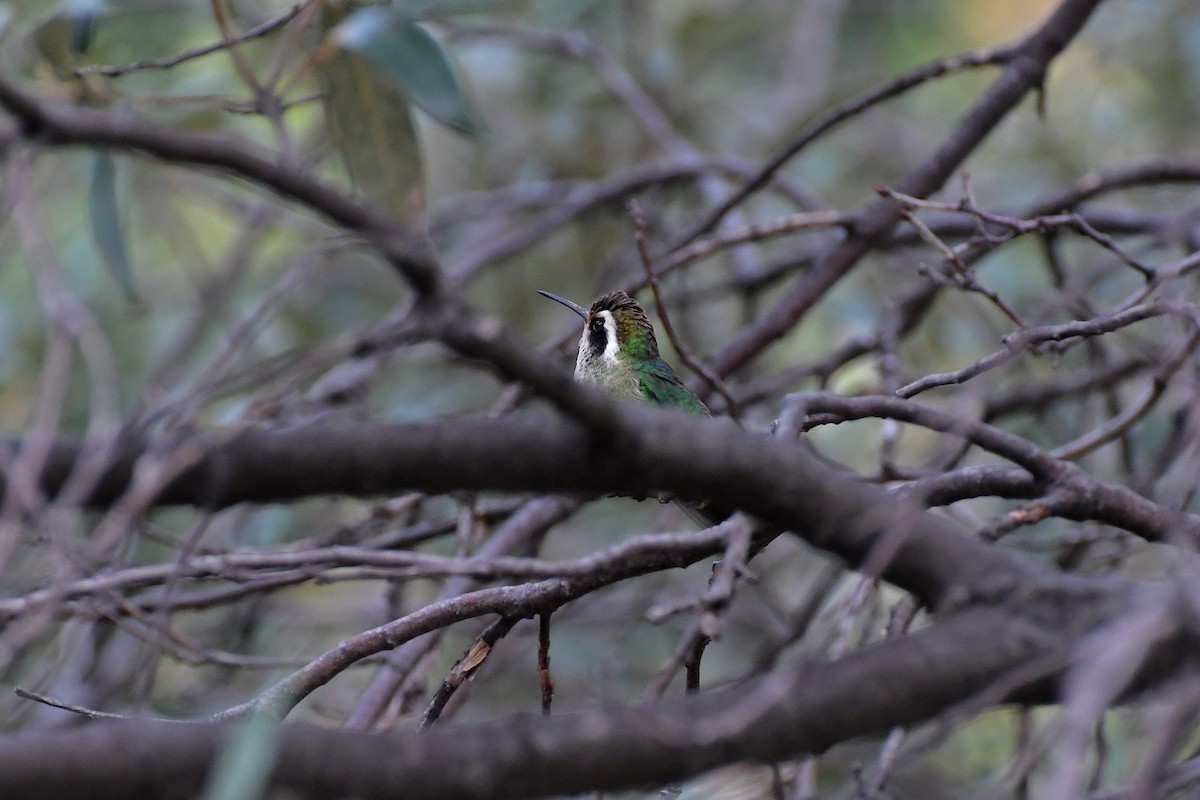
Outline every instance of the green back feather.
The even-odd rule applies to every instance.
[[[659,358],[639,365],[639,385],[643,398],[648,402],[658,405],[680,408],[693,413],[709,415],[709,410],[705,405],[681,380],[667,362]]]

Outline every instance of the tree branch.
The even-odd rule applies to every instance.
[[[520,413],[497,419],[460,419],[413,424],[334,423],[289,430],[251,429],[194,435],[176,445],[200,449],[203,455],[163,489],[156,502],[222,507],[242,502],[271,502],[324,494],[375,495],[410,490],[599,491],[648,496],[664,491],[680,497],[743,510],[860,565],[883,540],[895,551],[882,575],[934,605],[952,586],[967,586],[1002,575],[1025,575],[1033,565],[1016,555],[966,539],[954,525],[924,513],[847,474],[834,472],[800,447],[743,431],[732,424],[614,400],[592,388],[577,386],[603,413],[613,415],[617,438],[597,441],[576,423],[548,413]],[[129,442],[99,481],[87,503],[101,506],[112,502],[128,487],[132,466],[144,448]],[[51,495],[69,474],[78,447],[61,442],[51,450],[42,480]]]
[[[905,194],[922,198],[940,188],[966,158],[994,129],[1028,92],[1041,86],[1050,63],[1080,31],[1101,0],[1064,0],[1042,27],[1023,41],[1007,63],[1005,71],[967,113],[955,129],[935,152],[896,183],[895,188]],[[828,250],[811,271],[806,273],[779,302],[719,351],[713,358],[714,370],[721,375],[727,375],[746,363],[769,344],[785,335],[801,317],[869,251],[889,234],[901,217],[901,205],[886,199],[873,202],[861,211],[851,235]]]
[[[425,731],[369,735],[295,724],[281,730],[280,753],[270,782],[305,797],[352,796],[372,799],[402,795],[411,800],[470,797],[485,800],[620,789],[679,780],[719,766],[744,760],[768,762],[824,750],[840,742],[925,719],[981,693],[999,678],[1039,658],[1064,651],[1069,642],[994,609],[967,610],[932,629],[854,653],[833,663],[809,663],[706,693],[638,708],[545,716],[524,714]],[[224,726],[99,723],[74,730],[24,734],[0,740],[0,796],[15,799],[52,796],[64,800],[192,796],[230,730]],[[1009,696],[1053,696],[1045,674],[1026,674],[1028,679],[1010,683],[997,702]]]

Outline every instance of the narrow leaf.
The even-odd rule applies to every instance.
[[[39,25],[32,33],[32,41],[36,50],[51,66],[61,70],[68,70],[74,65],[75,57],[87,51],[91,43],[97,21],[109,9],[106,0],[65,0],[51,17]]]
[[[105,266],[124,291],[130,302],[137,303],[138,299],[121,224],[116,189],[116,169],[114,160],[107,150],[101,149],[96,152],[92,172],[90,190],[90,210],[93,236]]]
[[[423,213],[425,197],[423,159],[407,96],[401,87],[381,74],[361,55],[341,49],[332,49],[329,56],[321,62],[318,71],[323,90],[323,102],[330,138],[342,158],[355,188],[372,203],[385,207],[403,219],[412,219]],[[325,23],[331,27],[337,20],[336,11],[326,6]]]
[[[0,5],[0,41],[9,31],[14,18],[14,12],[9,5],[5,4]]]
[[[502,4],[497,0],[406,0],[403,5],[403,9],[411,18],[419,18],[431,12],[435,12],[442,15],[457,14],[493,10]]]
[[[359,10],[349,16],[334,33],[334,42],[344,49],[359,53],[369,60],[379,71],[405,89],[414,103],[444,125],[467,135],[473,135],[481,128],[479,118],[464,91],[448,55],[434,37],[407,14],[392,8],[372,7]]]
[[[238,724],[237,728],[227,740],[210,772],[202,800],[257,800],[266,797],[269,779],[276,762],[279,749],[279,723],[266,714],[257,714],[249,717]]]

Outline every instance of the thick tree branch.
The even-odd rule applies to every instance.
[[[627,710],[582,712],[549,717],[524,713],[490,722],[453,725],[419,733],[368,735],[296,725],[285,726],[272,782],[305,797],[352,796],[367,798],[512,798],[627,788],[678,780],[718,766],[744,760],[766,762],[822,751],[837,743],[925,719],[978,695],[1006,676],[1014,676],[989,699],[997,703],[1011,696],[1052,697],[1049,669],[1014,671],[1033,663],[1062,664],[1072,636],[1057,636],[998,610],[981,608],[963,612],[932,629],[867,649],[831,663],[811,663],[695,696]],[[0,795],[14,799],[52,796],[66,800],[136,796],[148,798],[189,796],[195,792],[229,729],[218,726],[102,723],[75,730],[27,734],[0,740]]]
[[[521,413],[498,419],[460,419],[405,425],[343,423],[289,430],[251,429],[196,435],[178,446],[199,447],[204,455],[164,488],[156,502],[223,507],[237,503],[280,501],[323,494],[376,495],[409,490],[603,491],[645,496],[663,492],[732,509],[740,508],[862,566],[882,547],[882,575],[934,605],[954,586],[973,586],[999,575],[1025,575],[1035,568],[1019,556],[966,539],[956,527],[855,478],[829,469],[802,448],[743,431],[733,424],[614,400],[589,387],[576,386],[597,409],[614,421],[615,438],[600,441],[561,416],[545,413]],[[124,491],[141,448],[130,444],[100,480],[88,501],[95,506],[110,503]],[[53,448],[44,475],[45,488],[51,495],[69,474],[77,451],[70,444]]]

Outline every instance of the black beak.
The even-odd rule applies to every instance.
[[[567,307],[579,315],[586,321],[588,318],[588,311],[579,305],[571,301],[559,296],[543,290],[538,290],[538,294],[555,301]]]

